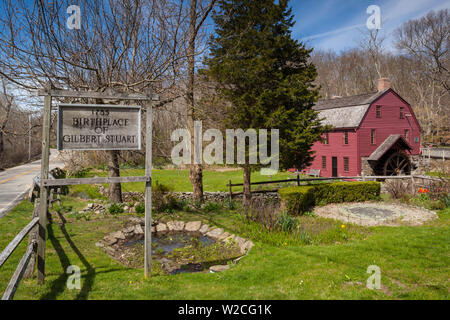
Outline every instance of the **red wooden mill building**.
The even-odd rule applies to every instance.
[[[327,177],[350,176],[359,176],[362,172],[366,175],[390,175],[409,174],[413,168],[412,158],[420,153],[420,126],[409,104],[390,88],[390,79],[383,78],[378,80],[378,92],[353,96],[318,101],[313,109],[320,111],[320,117],[324,119],[323,123],[333,125],[333,130],[325,136],[324,142],[319,141],[314,144],[315,158],[309,169],[320,170],[320,176]]]

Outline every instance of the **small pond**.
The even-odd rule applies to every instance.
[[[152,268],[162,274],[173,274],[189,272],[199,272],[206,271],[211,266],[221,264],[226,264],[230,261],[242,255],[239,246],[234,243],[228,243],[221,241],[217,241],[199,232],[164,232],[162,233],[152,234]],[[122,244],[115,245],[117,253],[113,256],[120,262],[130,267],[139,268],[143,268],[144,262],[143,251],[144,253],[144,241],[143,237],[137,237],[125,240]]]
[[[152,237],[152,254],[156,254],[156,253],[164,255],[170,254],[173,250],[185,247],[188,245],[199,241],[202,245],[207,246],[214,244],[215,242],[214,240],[206,236],[200,234],[194,233],[166,233],[155,236],[154,234]],[[129,239],[124,245],[129,247],[144,243],[144,239]]]

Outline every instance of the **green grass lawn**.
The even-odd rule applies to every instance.
[[[203,171],[203,177],[204,191],[230,191],[226,184],[231,180],[233,184],[238,183],[243,183],[243,169],[235,169],[237,170],[221,171],[207,170]],[[175,192],[192,192],[192,186],[189,179],[189,170],[163,170],[155,169],[151,171],[153,183],[159,182],[159,183],[172,186]],[[297,175],[287,172],[280,172],[272,176],[261,175],[259,171],[254,171],[251,177],[253,182],[277,180],[288,179],[288,178],[295,179]],[[125,192],[137,191],[144,192],[145,187],[145,183],[138,182],[122,183],[122,190]],[[92,197],[100,197],[95,187],[84,185],[70,187],[74,192],[81,191],[87,193]],[[144,176],[144,169],[121,169],[121,176]],[[107,171],[94,169],[87,172],[86,177],[101,176],[108,176]],[[273,189],[276,188],[275,184],[264,185],[265,188]],[[238,192],[244,189],[241,187],[233,187],[233,191]],[[284,183],[280,186],[287,186],[289,183]],[[252,188],[261,188],[259,185]]]
[[[298,218],[301,225],[308,226],[318,225],[318,237],[309,246],[298,243],[282,233],[269,236],[255,224],[244,226],[237,212],[224,208],[214,212],[179,212],[172,214],[157,214],[156,218],[162,220],[180,219],[187,220],[201,220],[224,228],[254,241],[256,245],[246,257],[223,273],[198,273],[171,275],[157,275],[144,280],[143,270],[125,268],[96,247],[95,243],[108,233],[119,229],[126,219],[126,215],[119,215],[77,220],[66,214],[64,224],[57,214],[53,214],[53,222],[48,229],[47,252],[47,274],[45,285],[38,286],[35,279],[22,280],[14,299],[445,299],[449,299],[450,233],[449,223],[450,212],[448,208],[440,212],[439,219],[419,227],[376,227],[366,228],[350,226],[340,230],[340,223],[321,218],[307,217]],[[23,201],[16,209],[0,220],[0,248],[4,248],[20,229],[30,221],[32,206]],[[26,240],[0,269],[0,291],[3,292],[25,249]],[[82,290],[70,290],[66,288],[66,268],[70,265],[79,265],[82,273]],[[381,269],[382,290],[369,290],[364,286],[368,277],[366,270],[369,265],[378,265]],[[86,201],[64,196],[62,211],[78,210],[86,205]],[[346,237],[342,237],[344,232],[349,232]]]

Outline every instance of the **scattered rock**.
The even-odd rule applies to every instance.
[[[209,225],[205,224],[204,225],[203,224],[199,230],[199,232],[200,232],[204,234],[208,231],[209,227]]]
[[[81,213],[85,213],[92,212],[96,214],[106,213],[106,207],[101,204],[93,203],[89,203],[84,209],[79,212]]]
[[[218,239],[221,234],[223,234],[224,230],[221,228],[216,228],[212,230],[205,234],[208,236],[214,239]]]
[[[106,245],[101,242],[96,242],[95,245],[97,247],[103,247]]]
[[[234,240],[236,241],[239,246],[240,247],[242,248],[246,241],[246,240],[238,236],[236,236]]]
[[[134,233],[139,234],[144,234],[144,232],[140,224],[138,224],[134,226]]]
[[[167,226],[170,231],[182,231],[184,227],[185,223],[182,221],[169,221],[171,222],[167,222]]]
[[[132,216],[129,220],[134,223],[137,223],[143,226],[144,224],[145,226],[145,219],[143,218],[133,217]]]
[[[223,240],[229,237],[231,235],[227,232],[225,232],[221,234],[218,238],[218,240]]]
[[[233,234],[224,239],[224,241],[230,243],[234,241],[236,236]]]
[[[241,247],[240,245],[241,253],[243,254],[247,253],[254,245],[255,244],[251,241],[250,240],[246,241]]]
[[[123,232],[122,231],[118,231],[113,233],[112,232],[111,236],[117,239],[120,239],[125,240],[126,238]]]
[[[133,226],[123,229],[123,232],[128,233],[134,232],[135,228],[136,227]]]
[[[104,241],[105,241],[107,245],[112,245],[116,243],[118,241],[117,238],[114,237],[110,235],[109,235],[105,237],[104,236]]]
[[[199,230],[201,226],[201,221],[193,221],[191,222],[187,222],[185,226],[185,230],[190,232],[194,232]]]
[[[229,265],[214,265],[216,266],[212,266],[209,268],[210,272],[214,272],[212,273],[218,272],[222,272],[229,269]]]
[[[157,232],[160,232],[167,231],[167,227],[166,224],[162,223],[158,223],[160,224],[157,224],[156,229]]]

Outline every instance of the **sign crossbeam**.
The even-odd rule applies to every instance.
[[[106,177],[84,178],[80,178],[58,179],[43,179],[43,186],[47,187],[64,186],[72,185],[91,184],[101,184],[116,183],[139,182],[151,182],[151,177],[147,176],[127,176],[123,177]]]
[[[41,89],[37,91],[37,95],[40,96],[64,97],[76,98],[99,99],[122,100],[150,101],[160,101],[159,95],[132,94],[124,93],[97,92],[91,91],[75,91],[56,89]]]

